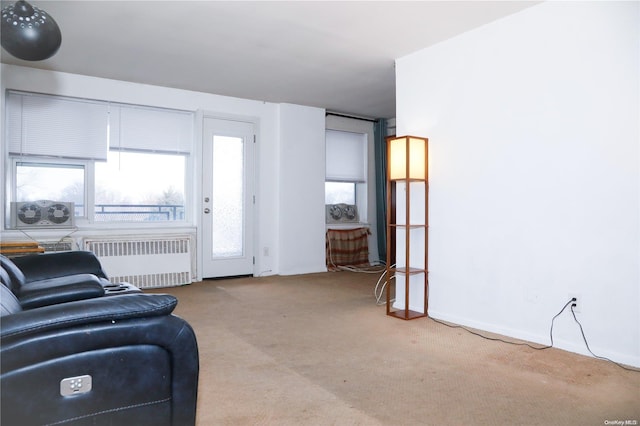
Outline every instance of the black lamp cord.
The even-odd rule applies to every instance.
[[[578,325],[580,329],[583,340],[589,353],[594,357],[598,359],[608,361],[626,370],[636,372],[640,372],[640,369],[631,368],[627,367],[616,362],[608,358],[594,354],[591,350],[588,344],[582,325],[578,320],[576,316],[572,305],[571,307],[571,312],[575,321]]]
[[[555,319],[563,313],[569,305],[570,306],[575,301],[569,300],[557,314],[551,319],[550,334],[550,338],[551,344],[544,346],[533,346],[525,342],[513,342],[504,340],[499,338],[495,338],[486,336],[462,326],[449,324],[431,317],[428,317],[433,321],[451,328],[459,328],[464,330],[473,335],[475,335],[484,339],[492,341],[497,341],[508,344],[519,346],[526,346],[535,350],[545,350],[554,347],[553,338],[553,328]],[[631,368],[627,367],[608,358],[596,355],[591,350],[589,346],[582,326],[575,314],[573,307],[572,305],[570,310],[575,321],[579,326],[583,340],[589,353],[594,357],[598,359],[608,361],[623,369],[634,372],[640,373],[640,369]]]

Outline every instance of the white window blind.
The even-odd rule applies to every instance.
[[[83,159],[101,160],[106,161],[108,145],[108,104],[104,103],[42,95],[9,92],[7,98],[7,132],[9,153],[16,155],[33,155]]]
[[[366,135],[364,134],[333,130],[326,130],[326,180],[332,181],[365,182],[366,178]]]
[[[114,105],[111,112],[112,116],[111,139],[110,148],[151,152],[178,153],[185,154],[191,152],[193,120],[192,113],[182,111],[126,105]]]

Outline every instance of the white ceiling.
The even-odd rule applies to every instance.
[[[273,102],[292,103],[320,107],[333,111],[374,118],[395,116],[395,90],[394,59],[398,58],[538,3],[521,1],[258,1],[81,1],[30,0],[31,4],[47,11],[59,24],[63,37],[62,46],[56,55],[46,61],[30,62],[15,59],[2,49],[2,62],[53,70]]]

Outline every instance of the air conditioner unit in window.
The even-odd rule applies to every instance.
[[[350,223],[359,221],[357,206],[343,203],[337,204],[326,204],[326,223],[330,224],[337,223]]]
[[[37,228],[70,228],[74,227],[74,202],[62,202],[47,200],[38,200],[40,201],[14,202],[11,203],[11,227],[14,229]]]

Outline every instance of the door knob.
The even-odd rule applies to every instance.
[[[209,214],[210,213],[210,209],[209,208],[205,208],[204,211],[205,214]]]

